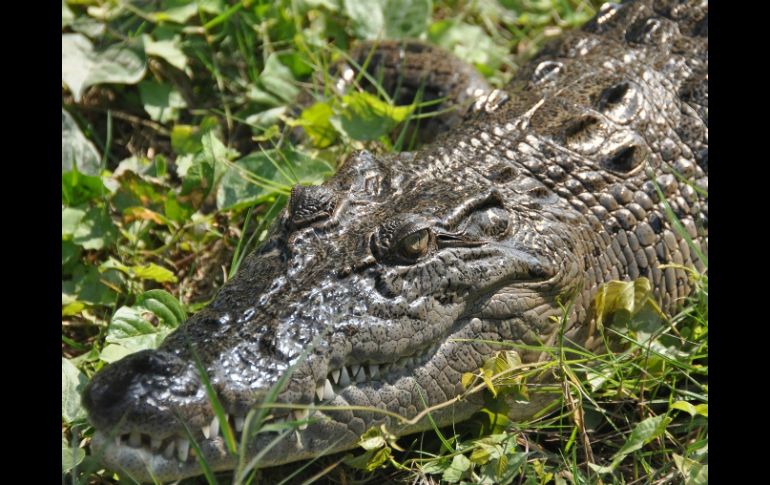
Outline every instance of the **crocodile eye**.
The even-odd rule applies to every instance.
[[[399,249],[402,256],[412,260],[417,259],[427,254],[429,248],[430,238],[430,230],[426,228],[412,233],[400,240]]]

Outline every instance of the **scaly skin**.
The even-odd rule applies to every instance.
[[[561,314],[556,297],[577,290],[565,337],[589,348],[595,340],[588,311],[597,288],[608,280],[649,277],[663,308],[669,312],[692,290],[685,270],[660,265],[672,263],[704,270],[704,265],[668,221],[652,181],[656,181],[694,243],[707,254],[707,199],[673,174],[674,170],[706,191],[708,154],[707,1],[671,7],[661,2],[643,1],[605,9],[581,31],[564,36],[519,72],[504,93],[496,93],[464,124],[419,152],[374,156],[363,151],[345,162],[336,176],[320,187],[297,187],[265,244],[245,260],[237,276],[223,287],[213,303],[180,327],[157,351],[141,351],[107,367],[93,378],[83,398],[96,432],[93,450],[110,467],[143,479],[173,480],[202,473],[193,457],[185,457],[182,420],[191,428],[213,470],[233,469],[236,460],[226,453],[221,436],[209,427],[214,415],[194,365],[190,345],[195,350],[233,423],[261,402],[268,390],[294,362],[298,366],[277,398],[282,403],[372,406],[411,418],[423,409],[462,394],[461,374],[477,370],[498,346],[449,340],[478,339],[536,344],[552,342],[558,329],[549,317]],[[306,428],[288,436],[263,456],[262,467],[351,448],[367,428],[384,423],[398,435],[428,428],[426,421],[406,428],[387,416],[365,411],[317,411]],[[465,419],[482,405],[471,397],[432,414],[439,425]],[[251,442],[250,455],[264,448],[276,435],[262,432]],[[536,400],[512,413],[523,418],[543,403]],[[541,358],[537,352],[522,353],[525,362]],[[163,444],[156,454],[151,451],[151,440]],[[279,419],[290,411],[278,408],[273,414]],[[118,445],[106,436],[123,436]]]

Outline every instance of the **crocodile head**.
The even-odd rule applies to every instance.
[[[214,302],[175,331],[158,350],[138,352],[108,366],[93,378],[84,395],[84,403],[97,430],[93,440],[94,453],[113,469],[123,470],[135,478],[168,480],[201,473],[186,438],[185,425],[191,430],[211,469],[233,469],[236,459],[227,453],[221,432],[195,364],[198,358],[236,431],[241,431],[244,416],[262,402],[270,389],[292,366],[293,371],[278,395],[277,402],[307,405],[358,406],[377,408],[411,418],[425,408],[462,394],[461,373],[477,370],[496,348],[492,341],[506,340],[534,344],[548,340],[556,326],[548,317],[559,312],[555,297],[579,278],[576,247],[582,239],[575,234],[573,216],[561,200],[531,177],[519,176],[510,164],[482,176],[461,163],[449,168],[441,148],[433,157],[409,154],[375,157],[364,151],[350,158],[331,181],[320,187],[294,187],[289,203],[263,246],[246,258],[237,276],[223,287]],[[366,428],[384,423],[399,435],[426,428],[424,421],[408,426],[381,413],[359,410],[306,411],[281,408],[271,410],[272,420],[309,418],[309,423],[271,447],[261,458],[260,465],[274,465],[353,447]],[[479,408],[480,402],[472,397],[431,414],[440,425],[463,419]],[[248,447],[252,454],[264,449],[277,435],[267,432],[257,434]]]

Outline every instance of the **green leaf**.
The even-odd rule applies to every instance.
[[[183,24],[193,16],[197,14],[198,10],[197,2],[185,2],[178,5],[166,9],[166,10],[153,13],[152,16],[157,22],[171,22]]]
[[[137,84],[144,76],[146,67],[143,50],[131,47],[125,44],[114,44],[104,49],[96,50],[88,39],[80,34],[62,34],[62,80],[70,89],[76,102],[80,102],[82,94],[86,88],[93,85],[105,83],[126,84]]]
[[[118,309],[113,316],[108,329],[107,340],[113,342],[120,339],[156,333],[156,327],[143,317],[143,309],[125,306]]]
[[[395,39],[416,38],[426,32],[431,16],[433,6],[431,0],[388,0],[384,2],[384,18],[385,34],[388,39]]]
[[[391,449],[388,447],[378,449],[374,449],[367,451],[361,455],[354,457],[350,456],[345,459],[345,463],[349,466],[369,472],[373,471],[384,464],[387,461],[391,454]]]
[[[168,335],[181,323],[186,319],[186,315],[181,305],[173,296],[162,290],[151,290],[138,296],[136,304],[130,307],[124,306],[118,309],[113,316],[108,327],[106,342],[113,345],[106,345],[99,358],[108,362],[141,350],[157,348]],[[145,316],[148,312],[158,317],[158,324],[152,324]]]
[[[63,272],[65,267],[77,261],[80,255],[80,251],[79,247],[70,241],[62,241],[62,247],[61,245],[62,255],[62,264]]]
[[[99,175],[101,163],[101,158],[97,150],[91,141],[86,138],[73,118],[67,111],[62,108],[62,173],[72,171],[75,166],[79,172],[90,175]]]
[[[83,16],[78,16],[71,27],[74,31],[94,39],[104,35],[106,28],[106,24],[101,20]]]
[[[66,207],[62,209],[62,239],[70,239],[74,234],[80,224],[86,213],[83,209]]]
[[[178,200],[173,190],[169,190],[166,196],[166,200],[164,202],[164,214],[166,218],[178,223],[182,223],[188,220],[194,211],[192,207]]]
[[[160,40],[153,40],[150,35],[145,34],[143,37],[143,42],[146,55],[158,57],[164,60],[181,71],[186,71],[188,59],[181,48],[181,36],[174,36],[170,39]]]
[[[263,130],[273,127],[282,120],[287,110],[287,106],[281,106],[261,111],[260,111],[246,118],[246,123],[258,129]]]
[[[663,315],[653,298],[651,282],[646,278],[642,277],[632,281],[611,281],[601,286],[594,300],[594,306],[596,314],[597,325],[601,328],[606,320],[611,316],[618,322],[627,322],[648,305],[658,315]]]
[[[81,448],[71,448],[62,432],[62,473],[67,473],[82,462],[86,455],[85,450]]]
[[[62,0],[61,21],[61,25],[62,29],[72,24],[75,19],[75,15],[72,11],[68,6],[66,0]]]
[[[386,440],[383,434],[381,429],[377,427],[372,427],[363,434],[360,439],[358,444],[367,451],[377,449],[382,447],[386,445]]]
[[[76,170],[66,172],[62,173],[62,203],[69,206],[77,206],[98,198],[107,193],[107,189],[102,181],[101,177],[86,175]]]
[[[111,363],[120,360],[126,356],[131,354],[133,352],[127,348],[117,344],[107,344],[102,350],[98,357],[102,360],[107,363]]]
[[[62,417],[67,423],[71,423],[75,421],[86,417],[86,413],[81,404],[81,394],[87,382],[86,376],[75,367],[69,360],[62,358]]]
[[[179,109],[187,106],[180,93],[168,84],[160,84],[154,81],[143,81],[139,83],[140,97],[145,110],[153,120],[164,123],[178,119]]]
[[[263,87],[284,101],[288,102],[293,100],[299,93],[299,89],[294,84],[295,80],[290,69],[281,63],[279,56],[273,52],[268,58],[265,63],[265,67],[260,75],[259,79]]]
[[[101,249],[110,244],[115,239],[117,232],[115,227],[111,219],[104,208],[97,207],[91,207],[80,221],[74,232],[72,241],[76,244],[81,246],[85,249]]]
[[[337,133],[330,121],[334,113],[330,104],[323,102],[318,102],[302,111],[300,117],[294,124],[297,126],[302,126],[314,144],[318,148],[325,148],[332,144],[337,138]]]
[[[465,455],[459,454],[454,457],[450,465],[444,471],[442,477],[443,480],[449,483],[455,483],[461,480],[462,476],[471,466],[471,462]]]
[[[61,315],[64,317],[73,316],[79,314],[87,306],[83,302],[77,301],[72,302],[68,303],[62,307]]]
[[[484,75],[489,76],[499,68],[508,52],[507,48],[497,45],[485,32],[480,26],[467,24],[453,20],[444,20],[434,23],[429,30],[429,37],[431,41],[455,54],[459,58],[476,66]]]
[[[344,96],[341,113],[330,118],[330,123],[340,132],[346,134],[350,139],[364,141],[375,140],[391,131],[396,124],[406,119],[412,111],[412,106],[397,107],[380,100],[374,95],[364,92],[356,92]]]
[[[333,168],[321,160],[314,159],[299,151],[288,149],[282,151],[274,149],[251,154],[237,161],[227,170],[222,178],[217,195],[217,205],[219,209],[228,210],[245,207],[281,193],[286,194],[295,183],[310,185],[319,183],[333,173]]]
[[[171,137],[171,142],[173,150],[179,155],[192,154],[198,153],[203,148],[200,139],[201,135],[197,131],[197,127],[190,125],[176,125],[172,128]],[[184,174],[180,174],[180,176],[184,176]]]
[[[421,472],[425,474],[436,474],[443,473],[451,464],[449,460],[445,457],[441,457],[436,459],[429,461],[421,465],[420,468]]]
[[[124,160],[121,164],[124,168],[118,178],[119,186],[111,201],[113,206],[127,219],[142,217],[136,213],[136,208],[138,207],[157,212],[162,210],[167,189],[163,184],[154,181],[149,177],[143,177],[135,171],[143,171],[138,167],[134,167],[128,168],[124,163],[128,164],[131,160]]]
[[[131,267],[132,272],[138,279],[146,279],[162,283],[175,283],[178,281],[174,273],[167,269],[154,263],[149,263],[149,264]]]
[[[115,303],[117,296],[115,290],[111,288],[106,283],[119,288],[124,283],[118,273],[113,271],[100,272],[96,267],[79,265],[74,268],[71,281],[62,281],[63,289],[68,288],[70,293],[76,297],[62,304],[68,304],[75,300],[87,303],[93,305],[103,305],[108,306]]]
[[[708,484],[708,465],[701,464],[697,461],[690,458],[684,457],[678,454],[674,453],[673,456],[674,463],[679,471],[685,479],[685,485],[704,485]]]
[[[432,11],[432,0],[344,0],[343,4],[345,13],[351,19],[356,36],[365,39],[390,38],[397,39],[418,37],[426,31]]]
[[[670,405],[671,409],[675,409],[680,410],[686,412],[691,416],[695,416],[697,413],[696,407],[692,404],[686,401],[680,401],[682,400],[674,402],[671,406]]]
[[[205,198],[211,190],[217,181],[219,177],[226,169],[225,161],[230,153],[213,132],[209,131],[202,135],[201,139],[202,151],[197,154],[193,159],[193,163],[186,173],[183,181],[181,195],[189,195],[194,191],[199,192],[201,198]]]
[[[186,320],[187,314],[180,302],[174,297],[166,291],[158,289],[154,289],[145,292],[137,297],[137,304],[149,309],[157,315],[168,325],[175,328]]]
[[[614,455],[610,466],[601,466],[591,463],[588,465],[599,474],[612,473],[627,455],[642,448],[645,444],[662,435],[665,433],[666,428],[672,419],[665,415],[659,415],[644,420],[637,424],[632,431],[623,447]]]

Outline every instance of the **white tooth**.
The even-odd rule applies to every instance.
[[[339,385],[343,387],[350,385],[350,377],[349,375],[346,367],[342,367],[340,376],[339,381]]]
[[[361,367],[360,365],[352,365],[351,368],[351,376],[357,376]]]
[[[381,374],[385,375],[388,374],[391,369],[392,365],[388,363],[389,364],[384,364],[380,366],[380,370]]]
[[[162,440],[158,437],[152,437],[151,440],[151,448],[153,451],[157,451],[160,447]]]
[[[301,424],[298,427],[299,430],[303,430],[307,428],[308,425],[306,421],[309,415],[309,410],[305,409],[301,410],[294,410],[293,412],[297,421],[305,421]]]
[[[203,434],[206,439],[209,439],[210,435],[210,428],[208,425],[202,427],[201,430]]]
[[[339,369],[332,371],[331,375],[333,381],[336,385],[338,383],[340,376],[340,369]]]
[[[327,379],[324,381],[323,398],[325,400],[330,400],[334,398],[334,393],[331,382]]]
[[[129,441],[129,445],[136,448],[140,446],[141,444],[141,434],[138,432],[133,432],[130,434]]]
[[[240,416],[236,416],[234,422],[235,428],[237,432],[241,432],[242,431],[244,426],[245,418]]]
[[[411,368],[414,367],[415,363],[414,358],[410,358],[406,359],[406,364],[407,368]]]
[[[298,410],[294,410],[293,412],[295,416],[296,420],[301,421],[301,420],[305,420],[308,418],[309,414],[309,410],[307,409],[302,409]]]
[[[369,375],[370,375],[372,379],[378,378],[379,376],[379,365],[377,364],[371,364],[369,367]]]
[[[175,445],[175,441],[172,439],[164,450],[163,453],[164,457],[168,459],[172,458],[172,457],[174,453]]]
[[[184,462],[188,459],[189,449],[190,444],[188,439],[184,438],[177,438],[177,456],[179,461]]]
[[[213,439],[217,437],[219,432],[219,424],[218,417],[215,416],[212,420],[210,426],[210,438]]]
[[[324,398],[324,383],[320,384],[316,387],[316,395],[319,401],[322,401]]]
[[[356,382],[358,383],[362,383],[366,381],[367,380],[366,375],[364,368],[361,368],[357,374],[356,375]]]

